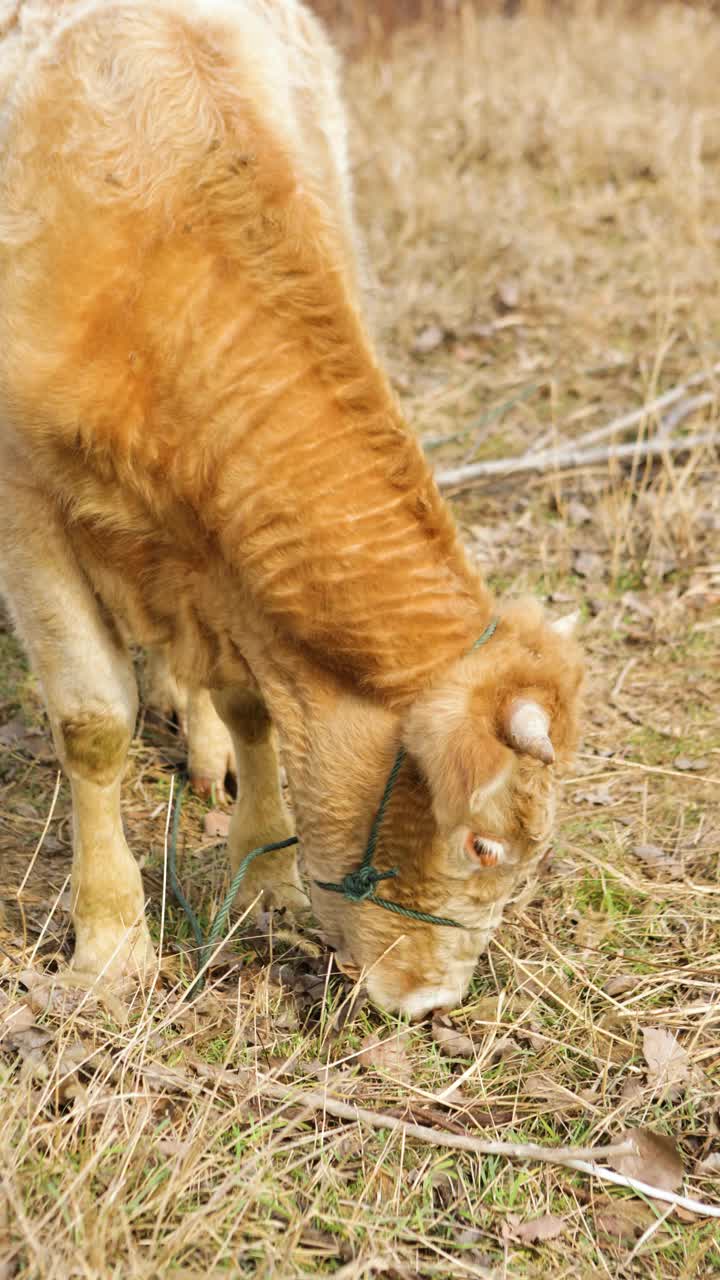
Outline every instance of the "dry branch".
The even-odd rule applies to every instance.
[[[487,1140],[414,1123],[387,1114],[379,1113],[330,1097],[320,1091],[303,1091],[297,1093],[297,1102],[318,1112],[378,1129],[389,1129],[434,1145],[486,1155],[498,1155],[510,1159],[540,1161],[574,1169],[594,1177],[626,1187],[700,1215],[720,1218],[720,1206],[711,1205],[625,1176],[596,1163],[597,1158],[615,1157],[624,1154],[637,1154],[632,1138],[613,1144],[591,1148],[549,1147],[531,1143],[516,1143]],[[266,1077],[258,1076],[258,1092],[277,1101],[288,1103],[290,1090]]]
[[[709,432],[677,439],[659,439],[593,448],[559,448],[542,454],[513,458],[491,460],[436,472],[435,479],[440,488],[451,488],[469,484],[478,479],[497,475],[501,476],[524,472],[544,472],[574,468],[622,459],[658,456],[678,452],[683,452],[706,445],[720,444],[720,432]]]
[[[662,436],[668,436],[689,416],[693,413],[716,402],[718,398],[714,392],[705,392],[679,402],[668,414],[663,416],[658,434]]]
[[[704,392],[698,395],[686,397],[689,390],[710,380],[720,372],[720,361],[705,372],[699,372],[640,407],[582,435],[579,439],[559,445],[551,449],[534,449],[520,457],[491,460],[435,472],[435,478],[441,489],[462,485],[484,477],[525,472],[544,472],[559,469],[573,468],[620,459],[658,456],[665,452],[676,452],[702,445],[715,443],[720,437],[714,432],[674,440],[669,438],[673,430],[692,413],[715,402],[717,397],[714,392]],[[588,447],[626,432],[641,423],[648,417],[673,405],[677,407],[663,418],[657,439],[610,445],[602,449]]]
[[[507,1159],[536,1161],[574,1169],[592,1176],[630,1189],[701,1216],[720,1218],[720,1206],[710,1204],[651,1185],[635,1178],[620,1174],[597,1163],[597,1159],[637,1153],[634,1139],[627,1138],[617,1143],[587,1148],[575,1147],[548,1147],[532,1143],[515,1143],[478,1138],[412,1122],[384,1113],[376,1112],[330,1096],[325,1091],[295,1089],[290,1083],[281,1086],[273,1076],[256,1073],[252,1092],[280,1103],[301,1106],[305,1113],[312,1111],[376,1129],[385,1129],[438,1146],[484,1155],[498,1155]],[[197,1061],[195,1065],[200,1074],[212,1079],[216,1085],[230,1086],[234,1090],[248,1084],[248,1074],[212,1067]]]
[[[716,374],[720,374],[720,362],[711,367],[707,372],[698,372],[640,407],[621,416],[602,427],[597,428],[582,436],[580,444],[584,447],[623,433],[644,421],[648,416],[668,407],[683,399],[687,391],[712,379]],[[707,393],[708,399],[702,403],[712,402],[715,398],[714,393]],[[701,407],[698,403],[693,407]],[[672,415],[667,415],[668,420]]]

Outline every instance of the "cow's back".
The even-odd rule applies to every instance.
[[[278,245],[282,254],[273,268],[278,286],[287,291],[286,243],[294,265],[297,243],[307,243],[323,279],[345,299],[355,295],[353,238],[342,111],[335,85],[334,57],[315,19],[295,0],[197,0],[61,3],[26,0],[0,31],[0,79],[11,85],[0,123],[0,501],[12,502],[18,484],[44,492],[63,514],[75,552],[106,604],[143,642],[185,644],[189,656],[180,665],[198,674],[213,647],[207,616],[217,611],[211,575],[222,575],[216,536],[207,532],[207,494],[215,493],[234,434],[250,433],[264,396],[276,400],[283,379],[294,396],[306,360],[301,329],[287,352],[287,316],[267,301],[262,272]],[[316,307],[316,294],[300,284],[302,306]]]
[[[5,418],[28,429],[36,415],[50,414],[72,382],[78,393],[77,417],[82,418],[84,368],[126,344],[124,329],[132,319],[134,298],[155,271],[158,326],[175,317],[183,297],[213,286],[193,274],[200,256],[228,257],[220,237],[235,220],[242,240],[243,220],[259,222],[258,207],[269,224],[292,190],[304,189],[321,207],[329,251],[353,288],[355,260],[343,117],[336,87],[334,56],[315,19],[295,0],[180,0],[125,3],[24,0],[0,29],[0,85],[8,89],[0,122],[0,388]],[[142,417],[144,391],[134,375],[133,404],[119,385],[113,395],[117,412]],[[187,239],[172,259],[166,246],[182,232]],[[104,319],[88,319],[91,304]],[[122,358],[140,358],[131,346]]]

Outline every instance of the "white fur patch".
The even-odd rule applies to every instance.
[[[429,986],[421,988],[411,993],[397,1004],[398,1011],[410,1017],[420,1017],[435,1009],[451,1009],[458,1005],[462,1000],[464,989],[460,987],[435,987]]]
[[[470,798],[470,809],[472,813],[479,811],[486,802],[495,794],[500,790],[507,780],[510,770],[510,763],[505,768],[501,770],[484,785],[476,789],[472,794]]]

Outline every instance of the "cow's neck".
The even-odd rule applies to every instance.
[[[335,300],[318,301],[312,322],[286,313],[280,326],[263,314],[256,319],[265,344],[250,362],[245,351],[241,368],[228,375],[232,388],[217,391],[228,428],[216,426],[216,436],[226,441],[209,476],[205,516],[257,609],[289,644],[301,647],[313,663],[337,676],[351,690],[364,691],[398,708],[409,701],[445,667],[466,651],[487,624],[492,606],[490,596],[463,552],[452,516],[440,496],[420,447],[405,424],[355,312],[338,283]]]

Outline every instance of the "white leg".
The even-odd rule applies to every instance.
[[[292,824],[281,790],[275,734],[270,716],[259,693],[250,688],[235,688],[211,694],[215,707],[230,731],[236,757],[238,794],[231,821],[228,842],[231,866],[233,873],[247,853],[262,845],[283,840],[293,834]],[[258,913],[271,907],[288,909],[295,914],[303,912],[309,904],[300,884],[294,847],[258,857],[250,866],[239,890],[236,903],[240,910],[257,900]]]
[[[76,938],[74,967],[86,974],[112,976],[145,968],[154,954],[144,918],[144,897],[139,869],[127,845],[120,815],[120,786],[127,750],[135,726],[137,695],[130,656],[110,620],[105,618],[77,563],[54,508],[38,494],[17,487],[0,493],[0,541],[3,585],[33,667],[42,682],[56,748],[72,789],[74,841],[71,888],[72,914]]]

